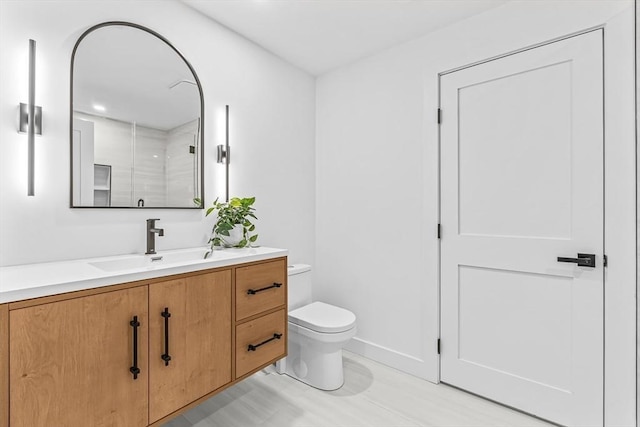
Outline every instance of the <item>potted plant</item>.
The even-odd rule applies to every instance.
[[[255,209],[253,206],[256,197],[244,198],[233,197],[229,202],[219,202],[217,198],[211,207],[206,211],[206,216],[215,211],[217,212],[217,219],[212,230],[213,234],[209,241],[212,249],[215,247],[232,247],[241,248],[249,246],[257,240],[258,234],[250,234],[256,229],[251,219],[257,219],[254,213]]]

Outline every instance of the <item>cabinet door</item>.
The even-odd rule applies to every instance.
[[[10,427],[92,426],[135,427],[148,425],[148,374],[147,367],[148,327],[147,322],[148,296],[146,286],[12,310],[10,314]],[[130,370],[133,364],[133,316],[137,316],[140,325],[137,329],[137,365],[140,371],[135,380]]]
[[[8,304],[0,305],[0,427],[8,427],[9,419],[9,385],[9,370],[8,351],[9,345],[8,312]]]
[[[150,422],[154,422],[166,416],[231,381],[231,270],[226,270],[181,279],[157,283],[150,285],[149,305],[150,311]],[[166,346],[166,327],[168,323],[168,352]],[[171,360],[166,360],[161,357],[167,353]],[[166,318],[165,310],[171,315]]]

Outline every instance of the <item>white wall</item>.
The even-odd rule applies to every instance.
[[[316,144],[316,234],[315,297],[353,310],[358,318],[358,335],[349,345],[352,350],[432,381],[439,381],[436,342],[438,335],[438,243],[435,232],[438,221],[438,128],[435,117],[438,106],[438,73],[605,23],[606,150],[607,232],[605,245],[611,261],[605,284],[606,336],[605,416],[607,425],[628,426],[635,424],[635,198],[633,118],[633,1],[560,1],[515,1],[444,29],[320,76],[317,83]]]
[[[314,143],[315,79],[176,1],[1,1],[0,8],[0,266],[96,256],[142,252],[145,247],[145,218],[160,218],[159,226],[165,228],[165,236],[156,241],[160,250],[206,244],[213,218],[204,218],[203,210],[119,209],[69,209],[70,150],[69,129],[69,77],[71,52],[78,37],[92,25],[111,20],[127,21],[143,25],[162,34],[188,59],[200,77],[205,97],[205,199],[207,205],[223,193],[224,185],[219,180],[224,174],[222,167],[215,163],[215,145],[224,143],[224,104],[231,107],[231,195],[257,196],[259,245],[289,248],[292,262],[310,261],[314,255]],[[36,103],[43,107],[43,137],[36,137],[35,197],[26,197],[26,136],[16,133],[17,105],[27,100],[28,38],[37,41]]]

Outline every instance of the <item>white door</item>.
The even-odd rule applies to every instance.
[[[603,97],[602,30],[598,30],[507,56],[441,76],[441,207],[442,229],[441,252],[441,381],[555,422],[567,426],[601,426],[603,422]],[[583,266],[557,258],[578,258],[578,254],[595,254],[595,266]]]

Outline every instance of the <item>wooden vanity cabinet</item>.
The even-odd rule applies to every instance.
[[[149,288],[149,371],[149,423],[155,422],[231,381],[231,302],[232,274],[230,269],[216,272],[204,274],[151,284]]]
[[[286,355],[286,298],[287,261],[285,257],[275,259],[93,289],[0,305],[0,427],[133,427],[158,426],[240,380]]]
[[[235,348],[235,378],[244,377],[285,356],[287,352],[287,267],[286,258],[274,261],[240,267],[236,268],[236,292],[235,303],[236,307]]]
[[[148,365],[147,361],[148,315],[148,292],[145,286],[37,305],[9,311],[10,417],[10,427],[69,426],[117,426],[140,427],[148,425]],[[133,353],[137,346],[137,373],[135,377],[129,368],[134,366]],[[133,316],[137,316],[137,342],[134,342]]]
[[[8,319],[9,313],[7,304],[0,304],[0,427],[7,427],[9,424],[9,366],[8,362],[9,342],[9,326]]]

